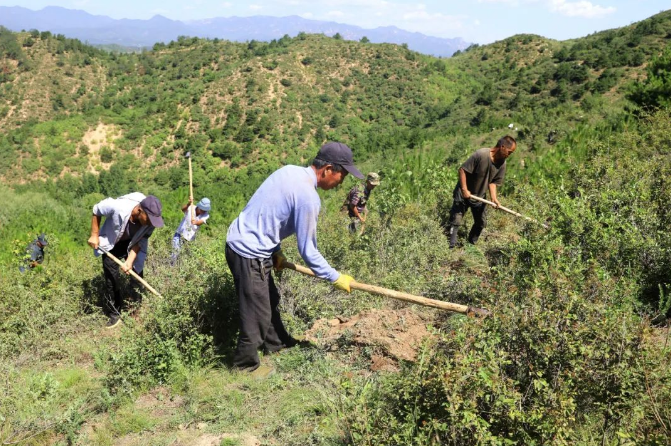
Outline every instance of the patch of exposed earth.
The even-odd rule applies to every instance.
[[[180,413],[184,409],[185,401],[182,396],[172,394],[167,387],[157,387],[137,398],[134,403],[134,411],[145,415],[152,419],[161,421],[151,429],[138,433],[127,434],[113,439],[114,446],[143,446],[149,444],[169,444],[173,446],[220,446],[225,439],[240,446],[260,446],[260,442],[257,437],[244,433],[237,434],[227,433],[212,433],[209,424],[204,422],[193,423],[173,424],[175,420],[179,419]],[[105,427],[104,419],[86,424],[82,430],[82,438],[95,443],[95,431]]]
[[[423,340],[431,335],[427,327],[433,320],[429,313],[422,313],[410,308],[396,310],[370,310],[348,318],[320,319],[305,333],[306,340],[315,344],[321,348],[331,351],[335,351],[346,345],[354,345],[360,347],[372,347],[376,353],[371,356],[371,370],[376,371],[382,370],[387,371],[397,370],[398,360],[414,361]]]
[[[148,444],[153,444],[153,440],[173,446],[220,446],[225,439],[230,441],[224,444],[235,444],[241,446],[261,446],[260,442],[255,436],[244,434],[219,434],[203,433],[196,429],[188,429],[171,434],[155,435],[150,433],[143,435],[136,434],[128,435],[118,439],[114,443],[115,446],[144,446]]]

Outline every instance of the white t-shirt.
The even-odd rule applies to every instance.
[[[195,213],[195,205],[191,205],[184,214],[184,216],[179,226],[176,231],[176,233],[181,235],[185,240],[190,241],[194,239],[196,232],[200,226],[191,224],[191,216],[192,208],[194,208],[194,215]],[[201,220],[205,223],[209,217],[209,213],[205,212],[200,215],[195,217],[197,220]]]

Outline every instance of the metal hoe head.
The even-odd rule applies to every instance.
[[[191,156],[191,155],[190,151],[186,153],[185,156],[186,158],[190,158]]]

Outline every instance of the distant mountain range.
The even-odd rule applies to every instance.
[[[296,16],[278,17],[262,16],[240,17],[221,17],[184,22],[157,15],[148,20],[124,19],[117,20],[106,16],[93,15],[81,10],[74,10],[52,6],[36,11],[21,7],[0,7],[0,25],[14,31],[34,29],[56,33],[79,39],[93,45],[108,45],[113,44],[130,47],[150,47],[155,43],[176,40],[178,36],[191,36],[207,38],[219,38],[234,41],[245,41],[254,40],[267,41],[280,38],[286,34],[294,36],[301,32],[323,34],[330,36],[338,33],[346,40],[358,40],[365,36],[373,43],[384,43],[406,44],[414,51],[437,56],[450,57],[455,51],[464,49],[470,44],[459,38],[448,39],[429,36],[420,33],[406,31],[393,26],[366,29],[341,23],[311,20]]]

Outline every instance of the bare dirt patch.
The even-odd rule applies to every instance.
[[[112,140],[120,136],[118,130],[115,126],[103,124],[101,121],[96,128],[88,131],[84,136],[82,141],[89,149],[89,163],[87,169],[90,172],[96,174],[97,172],[94,167],[100,159],[100,151],[103,146],[108,145],[113,146],[113,143],[108,143],[108,138]],[[107,171],[112,163],[101,163]]]
[[[168,389],[164,387],[158,387],[153,389],[148,393],[141,395],[135,402],[135,407],[141,411],[149,413],[154,417],[159,418],[171,415],[175,410],[183,405],[184,401],[182,397],[178,395],[172,395]]]
[[[150,444],[169,444],[172,446],[220,446],[223,440],[232,440],[237,444],[241,446],[260,446],[261,444],[257,437],[246,434],[230,434],[226,433],[220,434],[204,433],[197,429],[187,429],[170,433],[166,432],[148,432],[141,434],[129,434],[115,440],[114,446],[144,446]]]
[[[371,356],[371,370],[376,371],[382,370],[387,371],[396,370],[398,360],[414,361],[423,340],[431,335],[427,327],[432,322],[432,318],[428,313],[424,314],[411,308],[396,310],[378,310],[374,309],[349,318],[321,319],[316,322],[311,329],[306,332],[306,340],[310,341],[327,350],[335,351],[346,345],[354,345],[360,347],[373,347],[377,353]]]
[[[190,446],[219,446],[224,439],[236,440],[241,446],[260,446],[260,441],[254,436],[242,434],[241,435],[229,434],[214,435],[212,434],[205,434],[196,438],[191,442],[184,444]]]

